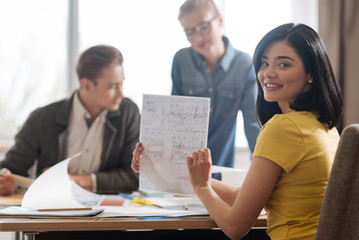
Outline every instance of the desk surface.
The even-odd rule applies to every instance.
[[[185,218],[164,219],[148,220],[140,220],[136,218],[97,218],[75,219],[45,219],[11,218],[0,218],[0,231],[30,232],[53,231],[99,231],[122,230],[128,230],[151,229],[159,230],[170,229],[205,229],[218,228],[214,221],[208,217],[187,217]],[[259,216],[259,217],[253,227],[267,227],[266,216]]]

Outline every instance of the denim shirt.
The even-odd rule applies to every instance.
[[[245,133],[251,152],[253,152],[260,129],[255,116],[255,104],[257,91],[255,74],[251,58],[248,54],[235,49],[232,46],[227,37],[222,37],[226,47],[226,51],[221,61],[216,67],[212,75],[202,56],[192,48],[185,48],[178,51],[174,56],[172,68],[172,95],[206,97],[210,98],[210,114],[208,138],[208,148],[210,148],[214,165],[234,167],[236,122],[239,109],[243,115]]]

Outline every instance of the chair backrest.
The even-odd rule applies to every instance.
[[[319,222],[315,239],[318,240],[322,240],[359,239],[359,124],[351,124],[343,130],[333,165],[324,197]]]

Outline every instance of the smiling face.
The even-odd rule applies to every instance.
[[[289,106],[289,103],[293,103],[300,94],[310,90],[311,74],[307,74],[304,68],[303,62],[299,56],[291,46],[289,46],[285,40],[274,43],[267,48],[262,57],[262,63],[258,73],[258,78],[261,84],[263,91],[265,100],[269,102],[277,102],[283,113],[287,113],[293,111]]]
[[[221,27],[222,23],[222,17],[213,11],[211,11],[208,7],[204,5],[200,5],[195,9],[183,15],[180,19],[181,24],[185,32],[189,30],[194,30],[194,34],[190,39],[188,36],[188,39],[191,44],[192,48],[198,52],[202,55],[207,56],[210,52],[216,50],[220,44],[223,44],[222,39]],[[204,31],[203,30],[207,22],[208,30]],[[204,32],[206,33],[201,33],[201,31]]]
[[[116,65],[101,69],[101,75],[96,79],[96,84],[92,81],[86,78],[81,79],[82,91],[85,95],[80,95],[82,101],[85,106],[92,116],[96,117],[101,112],[106,109],[112,111],[116,111],[119,107],[121,102],[124,97],[122,89],[125,77],[123,67],[120,65]]]

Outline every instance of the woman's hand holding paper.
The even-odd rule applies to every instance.
[[[206,188],[211,186],[211,168],[212,162],[210,150],[207,148],[203,150],[198,150],[198,152],[194,152],[191,157],[187,157],[187,163],[189,174],[190,181],[195,192],[197,193],[197,191],[203,188]]]
[[[143,152],[144,148],[141,142],[140,142],[136,144],[136,147],[132,154],[133,156],[132,160],[131,167],[132,168],[134,172],[139,173],[140,171],[140,158]]]

